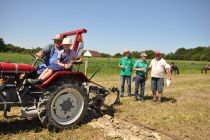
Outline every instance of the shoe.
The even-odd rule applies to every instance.
[[[140,100],[140,96],[138,94],[136,98],[139,100]]]
[[[156,102],[157,101],[157,97],[155,96],[153,96],[153,102]]]
[[[120,95],[121,98],[125,97],[123,96],[125,95]]]
[[[133,94],[128,94],[128,97],[133,96],[135,95]]]
[[[142,97],[141,96],[139,100],[141,101],[144,101],[144,98]]]
[[[158,102],[161,103],[162,102],[161,98],[158,98]]]
[[[31,84],[31,85],[35,85],[39,84],[43,82],[42,79],[27,79],[27,82]]]
[[[139,100],[138,97],[134,97],[134,101],[138,101]]]
[[[158,96],[158,102],[161,103],[162,101],[162,95],[160,93]]]

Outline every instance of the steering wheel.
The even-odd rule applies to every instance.
[[[38,57],[32,53],[29,53],[32,57],[36,59]]]
[[[45,60],[41,59],[32,53],[28,53],[34,58],[32,65],[33,67],[37,62],[38,61],[45,62],[43,61]]]

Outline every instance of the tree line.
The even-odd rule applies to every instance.
[[[170,53],[166,55],[166,59],[177,60],[181,60],[196,61],[210,61],[210,46],[206,47],[203,46],[199,46],[199,47],[187,49],[183,48],[180,48],[175,51],[175,53]]]
[[[24,48],[10,44],[5,44],[4,40],[2,39],[4,38],[0,38],[0,52],[8,52],[23,53],[36,52],[40,50],[41,48],[40,47],[29,49]]]
[[[185,48],[181,48],[177,49],[174,53],[167,53],[169,54],[163,53],[162,56],[163,58],[173,60],[179,60],[196,61],[210,61],[210,46],[204,47],[206,46],[199,46],[199,47],[187,49]],[[154,55],[154,51],[152,50],[146,50],[144,51],[133,51],[131,52],[131,56],[135,58],[139,58],[141,53],[144,52],[148,55],[147,59],[151,59],[155,57]],[[117,53],[113,56],[118,58],[123,56],[123,54],[119,53]]]
[[[163,58],[173,60],[180,60],[197,61],[210,61],[210,46],[198,46],[200,47],[185,49],[187,48],[180,48],[178,49],[174,52],[166,54],[164,52],[162,55]],[[11,44],[5,44],[4,40],[1,37],[0,40],[0,52],[10,52],[23,53],[36,52],[42,48],[38,47],[33,49],[20,48],[22,47],[15,46]],[[149,59],[151,59],[155,57],[154,55],[154,51],[152,50],[146,50],[144,51],[133,51],[131,52],[131,56],[135,58],[139,58],[141,53],[144,52],[147,54]],[[109,54],[105,53],[101,53],[101,57],[103,57],[107,58],[112,57],[119,58],[123,56],[123,54],[119,53],[114,54],[113,56]]]

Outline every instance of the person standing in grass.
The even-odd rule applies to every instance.
[[[133,69],[135,73],[134,77],[135,83],[135,93],[134,91],[135,99],[136,101],[141,100],[143,101],[144,99],[143,100],[145,88],[145,84],[147,77],[147,73],[148,65],[149,65],[147,61],[146,62],[146,57],[147,57],[146,53],[141,53],[141,59],[136,61],[134,65],[134,68]],[[138,91],[139,89],[139,85],[140,87],[140,95],[139,97]]]
[[[168,64],[167,63],[162,57],[161,59],[161,53],[159,51],[155,51],[155,57],[151,62],[149,66],[149,69],[151,69],[151,88],[153,95],[153,101],[157,101],[161,102],[162,95],[164,84],[164,75],[165,71],[166,71],[168,78],[168,79],[172,80],[171,74],[170,71],[170,65]]]
[[[120,73],[121,88],[120,92],[120,96],[123,97],[124,95],[124,88],[125,80],[127,81],[128,91],[128,96],[131,96],[131,79],[132,71],[134,64],[134,60],[131,56],[129,49],[125,49],[124,52],[124,56],[120,59],[119,66],[121,70]]]

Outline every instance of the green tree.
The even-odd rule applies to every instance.
[[[185,48],[180,48],[176,50],[175,55],[177,58],[177,60],[184,60],[185,58],[185,56],[187,52]]]
[[[140,56],[140,52],[136,51],[132,51],[134,52],[131,52],[131,56],[135,58],[139,58]]]
[[[201,61],[210,61],[210,45],[209,47],[205,48],[200,58]]]
[[[119,58],[123,56],[121,55],[123,54],[117,53],[114,55],[115,58]]]
[[[106,53],[101,53],[101,57],[107,58],[112,56],[111,55]]]
[[[0,52],[3,52],[5,44],[3,38],[0,38]]]
[[[149,59],[153,59],[155,56],[154,51],[152,50],[146,50],[144,51],[147,55],[148,60]]]

